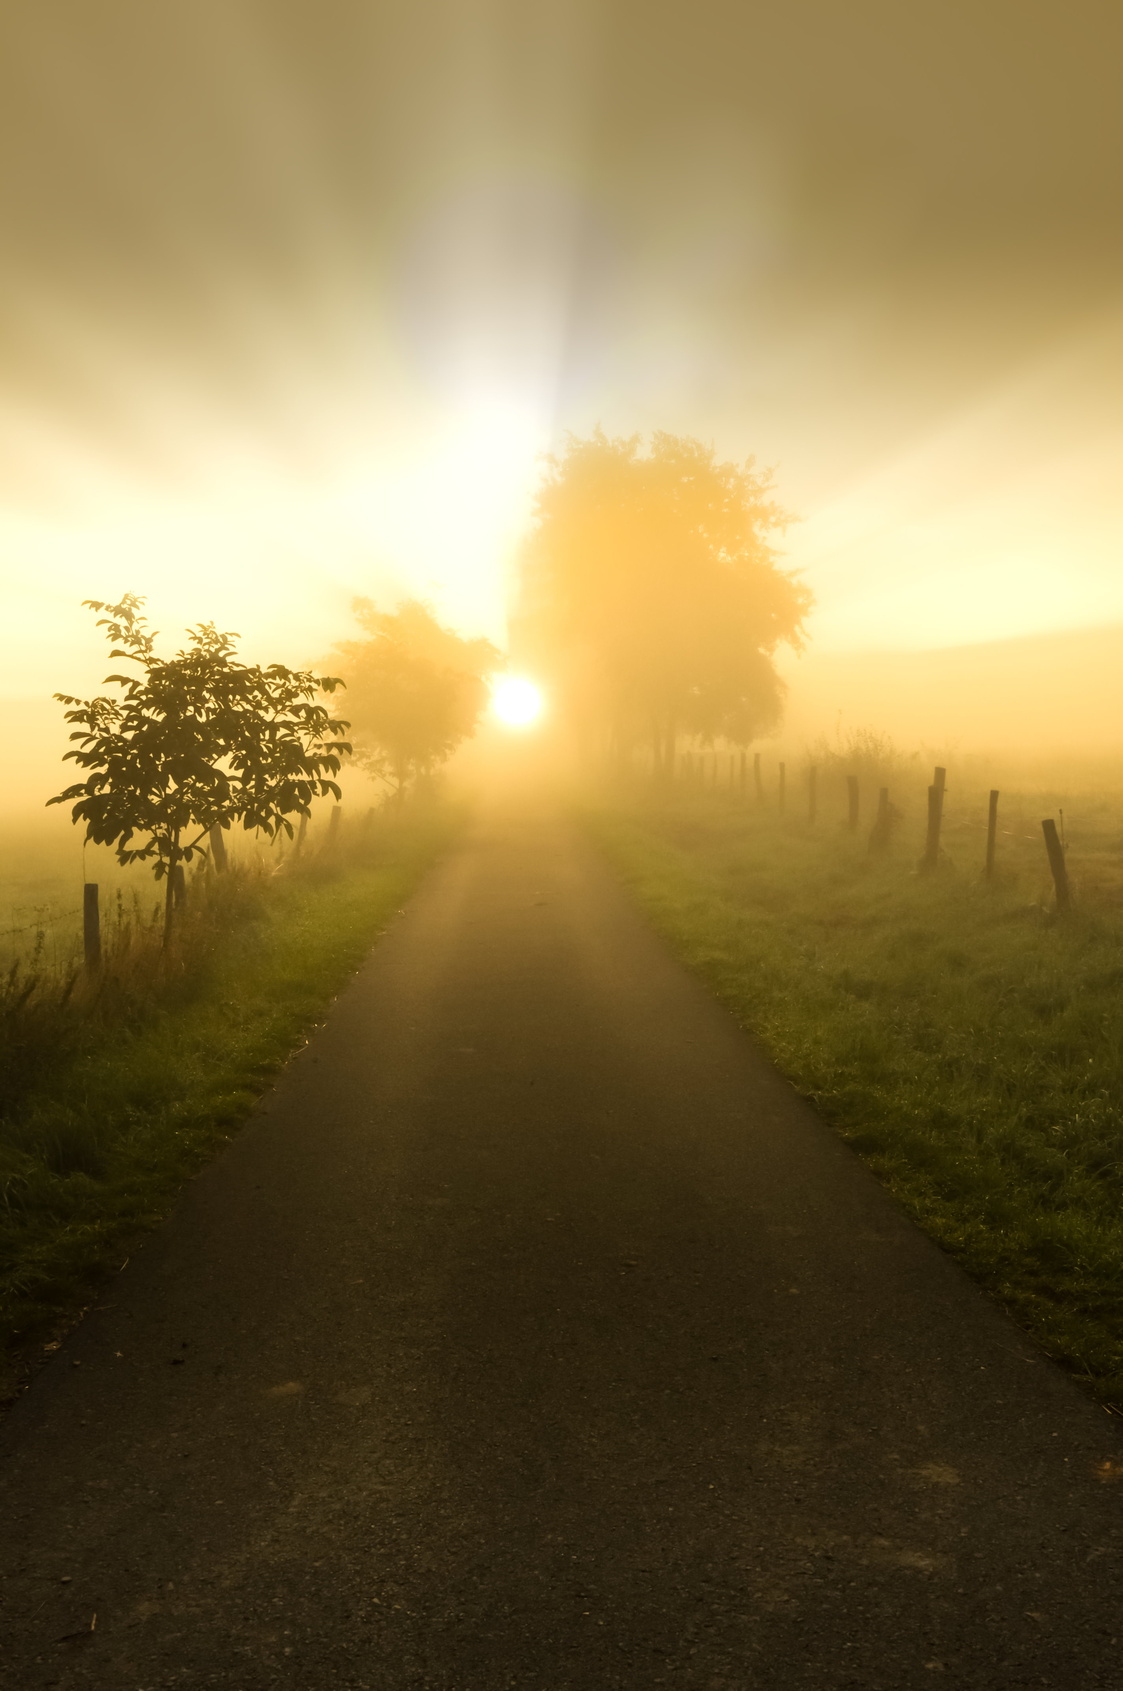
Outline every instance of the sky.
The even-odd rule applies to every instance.
[[[1123,13],[1091,0],[846,0],[566,0],[190,0],[0,0],[0,569],[3,573],[0,694],[25,696],[97,684],[104,663],[81,599],[140,592],[169,638],[202,619],[242,632],[248,655],[311,664],[348,630],[350,599],[420,594],[461,631],[503,639],[506,585],[544,454],[568,432],[684,432],[774,467],[782,501],[800,516],[785,545],[818,597],[809,632],[820,651],[908,650],[1123,623]]]

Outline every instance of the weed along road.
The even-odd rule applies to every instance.
[[[1118,1423],[1077,1392],[923,1236],[666,952],[568,822],[534,809],[489,811],[405,910],[240,1137],[192,1187],[14,1407],[2,1432],[3,1687],[157,1691],[173,1687],[309,1691],[712,1691],[1123,1686],[1123,1456]]]

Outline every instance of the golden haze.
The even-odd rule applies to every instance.
[[[877,718],[901,734],[1088,741],[1111,733],[1111,664],[1031,641],[1123,625],[1123,492],[1117,470],[1122,423],[1120,19],[1089,0],[1054,9],[987,0],[923,9],[799,0],[783,7],[586,0],[533,9],[516,0],[441,0],[422,8],[280,0],[201,0],[180,9],[127,0],[33,6],[0,3],[0,202],[7,256],[0,291],[0,539],[5,595],[0,677],[12,721],[40,729],[51,690],[96,686],[103,668],[80,599],[145,592],[156,624],[173,632],[206,616],[242,632],[248,655],[302,663],[346,635],[350,599],[422,594],[461,632],[504,642],[508,579],[544,452],[601,424],[612,435],[668,429],[776,467],[781,500],[803,516],[784,544],[816,596],[807,658],[792,667],[791,735],[806,721]],[[961,648],[1015,639],[986,658],[856,661],[842,654]]]

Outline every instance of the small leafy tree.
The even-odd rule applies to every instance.
[[[60,694],[75,747],[64,755],[90,774],[47,802],[51,804],[73,802],[72,821],[85,823],[88,841],[114,846],[119,863],[151,862],[156,879],[165,881],[164,946],[172,931],[177,869],[205,851],[208,831],[240,822],[245,829],[292,835],[291,814],[307,814],[313,798],[341,793],[333,779],[349,746],[342,738],[349,724],[332,718],[316,695],[333,692],[342,682],[279,666],[256,667],[235,660],[235,636],[206,623],[188,630],[188,647],[167,660],[158,656],[137,595],[128,594],[117,604],[86,600],[113,645],[111,656],[137,665],[137,673],[107,676],[123,693],[86,700]]]
[[[440,625],[425,604],[407,599],[395,612],[379,612],[368,599],[356,599],[352,610],[368,638],[338,644],[330,658],[340,669],[347,685],[355,761],[384,782],[400,800],[409,784],[447,759],[460,743],[472,735],[488,696],[487,676],[503,666],[503,656],[486,638],[465,639]]]

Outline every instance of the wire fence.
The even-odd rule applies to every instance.
[[[33,921],[20,925],[7,926],[0,930],[0,938],[14,938],[21,934],[41,932],[48,927],[69,919],[82,915],[82,906],[75,906],[73,908],[48,914],[39,911]],[[28,907],[13,907],[11,912],[13,916],[20,914]]]

